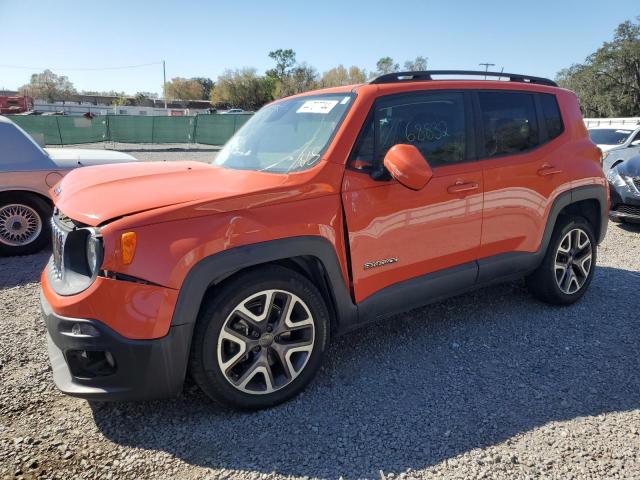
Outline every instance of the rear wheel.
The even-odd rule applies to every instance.
[[[295,272],[278,266],[272,266],[239,275],[221,288],[203,306],[196,325],[191,352],[190,369],[195,381],[209,397],[235,408],[258,409],[276,405],[299,393],[316,374],[328,342],[329,315],[321,295],[309,280]]]
[[[573,303],[582,297],[592,280],[596,261],[597,247],[592,226],[583,217],[563,217],[559,221],[555,229],[543,261],[536,271],[527,277],[527,285],[532,294],[541,300],[551,304],[566,305]]]
[[[32,194],[24,193],[12,193],[0,195],[0,254],[7,256],[32,254],[40,250],[48,243],[50,236],[50,229],[49,220],[51,216],[51,207],[42,199]]]

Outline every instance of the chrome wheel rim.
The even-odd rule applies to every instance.
[[[584,230],[577,228],[568,232],[562,239],[557,250],[555,260],[555,276],[556,282],[561,291],[566,294],[573,294],[580,290],[585,283],[588,277],[592,267],[592,246],[589,237]]]
[[[26,205],[20,204],[10,204],[0,207],[0,243],[10,246],[24,246],[29,244],[35,240],[40,234],[42,230],[42,220],[36,210]]]
[[[314,319],[306,303],[298,296],[290,292],[282,290],[264,290],[250,296],[239,303],[225,321],[219,335],[217,345],[217,358],[218,366],[225,378],[234,388],[249,394],[270,394],[288,385],[299,376],[307,364],[313,349],[315,338],[315,326]]]

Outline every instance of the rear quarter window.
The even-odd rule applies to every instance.
[[[545,123],[549,141],[559,136],[564,131],[563,123],[559,107],[555,95],[549,94],[540,94],[540,97],[542,109],[542,113]]]

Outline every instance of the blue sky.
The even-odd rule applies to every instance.
[[[0,88],[14,89],[27,82],[31,73],[46,67],[68,76],[79,90],[155,91],[161,92],[162,72],[160,64],[129,70],[82,71],[73,69],[127,66],[167,60],[167,77],[207,76],[214,79],[226,69],[252,66],[263,72],[272,65],[267,52],[279,48],[293,48],[299,61],[307,61],[321,72],[339,64],[361,66],[371,71],[379,57],[390,56],[400,63],[419,55],[429,57],[429,67],[435,69],[478,69],[478,63],[488,61],[509,72],[553,77],[559,69],[581,61],[612,36],[614,28],[623,21],[640,15],[638,0],[596,1],[555,0],[515,1],[466,0],[432,1],[346,1],[321,0],[313,2],[297,1],[112,0],[102,1],[82,0],[0,0]],[[37,67],[33,69],[8,68],[4,65]]]

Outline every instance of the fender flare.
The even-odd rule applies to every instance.
[[[195,323],[205,294],[208,288],[236,272],[248,268],[271,262],[304,256],[315,257],[322,265],[326,274],[326,281],[335,309],[336,330],[340,330],[341,323],[351,324],[357,317],[357,309],[345,284],[335,249],[327,239],[317,236],[299,236],[241,246],[226,250],[204,258],[192,267],[182,283],[172,318],[171,326]]]
[[[554,200],[548,216],[539,252],[540,258],[544,257],[559,215],[562,210],[568,206],[584,200],[596,200],[600,208],[600,225],[596,225],[597,244],[600,244],[605,237],[608,225],[608,217],[609,203],[607,197],[607,190],[602,185],[588,185],[574,188],[561,193]]]

